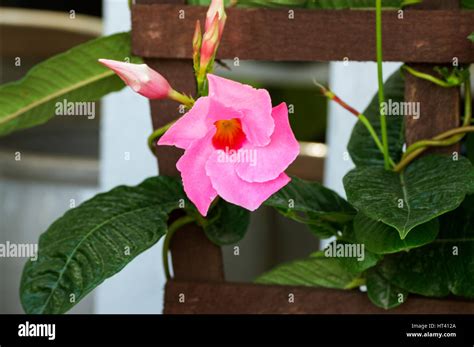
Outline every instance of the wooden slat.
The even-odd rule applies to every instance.
[[[166,284],[165,297],[165,313],[170,314],[291,314],[299,313],[340,314],[392,313],[423,314],[457,314],[474,312],[474,302],[453,299],[441,300],[412,296],[403,305],[388,311],[377,307],[370,303],[366,294],[355,290],[347,291],[333,289],[298,287],[276,286],[268,286],[240,283],[212,283],[171,281]],[[290,303],[288,299],[290,294],[294,294],[294,302]]]
[[[419,103],[420,107],[420,116],[418,119],[408,116],[405,123],[406,127],[405,134],[407,144],[409,145],[419,140],[431,138],[440,133],[460,125],[460,88],[446,88],[440,87],[430,82],[413,76],[407,73],[406,75],[405,94],[405,101]],[[416,5],[424,9],[435,8],[454,9],[459,8],[459,0],[425,0],[422,4]],[[459,145],[455,145],[448,147],[434,148],[424,153],[442,153],[451,154],[455,151],[459,152]],[[416,69],[425,73],[436,74],[433,69],[436,66],[428,64],[416,64],[411,66]],[[457,56],[453,53],[453,57]]]
[[[428,81],[420,79],[409,74],[406,74],[405,97],[405,102],[417,102],[420,106],[420,116],[417,120],[411,116],[406,117],[406,141],[408,145],[422,139],[428,139],[442,132],[459,126],[460,122],[460,88],[446,88],[440,87]],[[434,152],[451,154],[454,151],[459,150],[459,146],[455,145],[450,147],[438,148],[434,148],[425,153],[432,153]],[[411,66],[420,71],[433,74],[433,65],[425,64],[417,64]]]
[[[170,245],[175,279],[185,280],[197,280],[224,281],[224,273],[221,249],[210,242],[205,236],[202,230],[192,224],[184,227],[175,234]],[[146,63],[153,68],[161,72],[176,89],[189,94],[194,94],[195,90],[194,76],[191,61],[183,60],[151,59],[147,59]],[[152,100],[150,104],[154,129],[163,126],[180,115],[176,102],[164,100]],[[156,153],[158,158],[160,175],[177,176],[176,161],[184,152],[174,147],[164,146],[157,146]]]
[[[375,11],[351,10],[294,10],[294,19],[288,19],[288,9],[243,9],[229,8],[228,19],[218,58],[233,59],[233,58],[275,61],[332,61],[343,60],[346,56],[349,60],[362,61],[375,61]],[[467,37],[474,29],[474,11],[442,10],[405,10],[401,20],[397,11],[384,11],[383,17],[384,53],[384,61],[395,61],[433,63],[449,63],[456,56],[460,62],[474,62],[474,50]],[[159,4],[149,5],[140,3],[132,8],[133,44],[133,53],[146,57],[173,58],[191,58],[192,54],[191,40],[196,20],[205,18],[206,7]],[[179,19],[180,10],[184,11],[185,19]]]

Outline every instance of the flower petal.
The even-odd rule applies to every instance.
[[[257,147],[253,146],[247,142],[242,146],[241,151],[247,151],[249,155],[246,158],[255,158],[251,161],[247,160],[236,163],[236,171],[239,177],[248,182],[265,182],[276,178],[297,158],[299,151],[299,145],[292,131],[288,117],[288,110],[286,104],[282,103],[274,108],[272,113],[275,123],[275,129],[271,137],[270,143],[264,147]]]
[[[211,155],[206,164],[206,173],[209,177],[213,187],[222,198],[227,201],[245,208],[251,211],[255,210],[273,194],[282,188],[291,180],[285,173],[281,173],[276,179],[270,181],[258,183],[257,182],[251,183],[243,180],[236,174],[234,164],[229,162],[221,162],[219,159],[219,153],[216,151]]]
[[[205,165],[208,159],[215,151],[211,143],[213,135],[215,134],[215,129],[211,129],[203,138],[192,143],[181,158],[177,162],[177,168],[181,173],[184,189],[188,197],[195,205],[199,211],[204,216],[206,216],[210,205],[217,195],[217,193],[212,186],[211,182],[205,171]]]
[[[218,101],[208,97],[200,97],[195,103],[191,110],[182,117],[162,136],[158,142],[158,145],[173,145],[180,148],[185,149],[189,147],[193,141],[200,139],[206,135],[211,128],[215,129],[214,121],[225,119],[239,118],[239,119],[243,117],[242,113],[225,106]]]
[[[209,96],[218,100],[226,106],[235,109],[240,110],[244,116],[242,120],[243,129],[249,141],[256,146],[266,146],[270,141],[270,137],[274,130],[274,121],[271,115],[272,109],[270,94],[264,89],[256,89],[250,86],[210,74],[208,74],[209,90]]]

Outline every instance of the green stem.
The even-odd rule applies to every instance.
[[[385,169],[389,169],[390,165],[388,143],[386,117],[383,111],[382,105],[383,105],[385,99],[384,96],[383,77],[382,58],[382,0],[376,0],[376,49],[377,63],[378,85],[378,96],[380,116],[381,131],[383,150],[384,157]]]
[[[464,136],[454,136],[456,135],[474,132],[474,126],[465,126],[457,128],[451,129],[433,138],[434,142],[430,146],[449,146],[459,141]],[[400,162],[392,169],[396,172],[400,172],[411,162],[418,156],[429,148],[427,147],[421,147],[414,150],[409,154],[404,156]],[[440,141],[445,139],[447,141]],[[429,140],[423,140],[426,141],[431,141]]]
[[[188,108],[191,108],[194,104],[195,100],[193,98],[186,95],[178,92],[174,90],[170,90],[172,91],[169,94],[169,98],[180,103],[184,105]]]
[[[369,121],[363,114],[359,114],[358,118],[360,119],[360,120],[365,126],[369,132],[377,146],[381,153],[384,154],[384,150],[383,145],[380,141],[380,140],[374,129]],[[390,166],[393,167],[396,165],[390,156],[388,158]]]
[[[148,146],[151,152],[155,155],[155,145],[158,140],[176,121],[173,121],[169,123],[160,128],[156,129],[148,138],[147,143],[148,141]]]
[[[404,65],[402,68],[414,76],[431,82],[439,86],[446,88],[455,87],[453,86],[457,86],[460,84],[455,84],[449,83],[433,76],[429,74],[420,72],[410,67],[411,66]]]
[[[165,274],[167,280],[170,280],[171,278],[168,255],[170,243],[173,236],[176,232],[178,230],[185,225],[191,223],[195,221],[193,217],[186,215],[174,221],[168,228],[168,230],[164,240],[162,257]]]
[[[465,102],[465,112],[464,118],[463,125],[466,126],[470,125],[472,117],[472,102],[470,76],[465,82],[464,84],[465,88],[464,92]]]

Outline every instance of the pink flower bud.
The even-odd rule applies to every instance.
[[[173,90],[167,80],[161,75],[145,64],[135,64],[105,59],[99,59],[99,62],[112,70],[129,86],[136,92],[150,99],[163,99],[169,97]]]
[[[199,19],[196,23],[196,25],[192,43],[193,45],[193,57],[194,69],[197,71],[199,68],[200,51],[201,47],[202,39],[202,35],[200,26],[200,22]]]
[[[203,37],[202,42],[200,58],[200,63],[201,69],[207,68],[208,65],[212,60],[215,56],[219,43],[219,24],[218,15],[216,14],[213,21],[211,26],[207,29]]]
[[[217,13],[218,17],[219,41],[222,36],[227,16],[226,15],[224,5],[224,0],[212,0],[206,15],[205,31],[207,32],[213,24],[214,19]]]

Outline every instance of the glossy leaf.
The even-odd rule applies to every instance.
[[[37,261],[28,261],[25,267],[21,283],[21,300],[26,313],[62,313],[66,312],[92,290],[105,280],[118,272],[138,255],[155,244],[167,231],[168,213],[179,207],[180,199],[186,199],[181,184],[177,179],[160,176],[148,179],[136,187],[120,186],[106,193],[100,194],[68,212],[54,223],[40,236],[38,257]],[[71,302],[72,297],[75,301]]]
[[[55,56],[40,63],[30,70],[23,79],[0,86],[0,136],[22,129],[42,124],[55,116],[57,106],[56,103],[71,102],[89,102],[97,100],[108,93],[122,89],[125,85],[114,73],[97,62],[99,58],[122,60],[129,58],[131,54],[129,33],[121,33],[90,41],[75,47],[64,53]],[[133,58],[132,62],[139,62],[140,58]]]
[[[211,211],[207,219],[201,219],[201,222],[207,237],[214,243],[218,245],[227,245],[236,243],[244,237],[248,228],[250,221],[250,212],[247,210],[220,199],[216,206]]]
[[[345,270],[351,273],[361,273],[376,265],[381,258],[380,256],[367,250],[364,244],[343,242],[338,240],[329,243],[323,251],[318,252],[314,255],[321,256],[328,258],[335,258]]]
[[[379,254],[385,254],[403,251],[422,246],[431,242],[436,238],[439,230],[439,224],[437,218],[416,227],[407,235],[405,239],[401,239],[399,234],[395,228],[367,217],[363,213],[359,213],[354,220],[354,231],[357,242],[364,244],[369,251]]]
[[[377,269],[372,269],[368,271],[366,281],[367,290],[367,294],[372,303],[376,304],[375,305],[385,309],[390,309],[398,306],[405,302],[408,296],[408,292],[396,286],[395,286],[378,272]]]
[[[347,289],[357,287],[362,284],[363,281],[361,277],[346,270],[342,264],[335,258],[311,257],[310,258],[296,261],[281,265],[260,276],[255,283],[264,284],[302,286],[321,287]]]
[[[270,206],[276,209],[282,214],[287,217],[306,224],[320,237],[327,237],[334,236],[344,225],[352,220],[356,213],[350,204],[336,193],[317,182],[306,181],[292,176],[292,181],[266,201],[265,205]]]
[[[336,253],[331,253],[332,255],[328,256],[328,249],[316,252],[306,259],[293,261],[279,266],[260,276],[255,283],[266,284],[289,285],[347,289],[358,287],[364,283],[364,279],[361,273],[377,264],[379,257],[368,252],[364,254],[364,258],[359,260],[355,257],[338,257]],[[338,243],[333,242],[328,246],[336,250]]]
[[[344,178],[344,185],[349,201],[360,211],[369,217],[377,221],[381,221],[397,229],[401,238],[404,239],[412,229],[458,207],[464,199],[465,195],[474,191],[474,170],[472,164],[464,157],[454,160],[447,156],[429,155],[416,160],[403,173],[397,173],[373,166],[359,167],[349,172]]]
[[[387,256],[380,265],[380,273],[394,284],[413,293],[428,296],[442,297],[451,294],[467,297],[474,299],[474,204],[471,197],[459,208],[441,217],[440,222],[441,231],[437,240],[430,244],[410,251]]]

